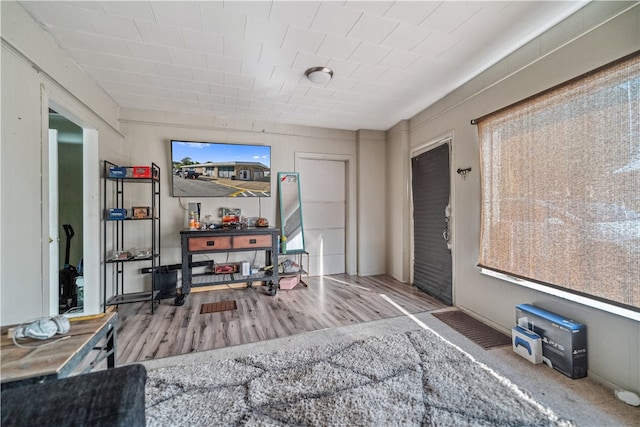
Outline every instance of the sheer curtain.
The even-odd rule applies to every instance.
[[[640,306],[640,51],[620,60],[518,103],[476,120],[480,140],[482,179],[482,209],[481,242],[479,266],[638,310]]]

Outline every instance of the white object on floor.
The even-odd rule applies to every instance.
[[[624,390],[615,390],[614,392],[616,397],[623,402],[633,406],[640,406],[640,398],[637,394],[630,391]]]

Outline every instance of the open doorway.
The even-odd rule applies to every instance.
[[[58,313],[73,312],[83,312],[84,307],[83,246],[84,215],[83,208],[83,165],[84,149],[83,129],[50,107],[49,112],[49,151],[50,167],[49,172],[50,228],[51,236],[59,243],[50,250],[51,280],[57,280]]]

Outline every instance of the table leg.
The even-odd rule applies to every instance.
[[[116,337],[116,332],[115,327],[111,324],[110,330],[107,335],[105,350],[107,354],[107,368],[115,368],[117,363],[116,358],[117,358]]]

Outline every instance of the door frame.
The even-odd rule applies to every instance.
[[[345,163],[346,186],[345,191],[346,204],[345,245],[345,265],[346,275],[357,275],[356,230],[356,201],[357,197],[356,182],[355,156],[346,154],[329,154],[302,152],[294,152],[294,171],[299,172],[295,165],[301,160],[318,160],[341,161]]]
[[[451,287],[452,301],[452,306],[455,306],[456,297],[455,296],[455,248],[456,246],[454,242],[456,234],[455,229],[455,208],[454,204],[455,200],[455,189],[453,177],[453,166],[454,162],[453,153],[454,132],[450,131],[410,149],[410,160],[426,152],[439,147],[447,143],[449,147],[449,176],[450,186],[449,203],[451,212],[449,222],[449,237],[452,267]],[[414,284],[415,253],[414,232],[414,218],[413,214],[414,210],[413,201],[413,183],[412,170],[410,169],[408,174],[409,176],[409,205],[410,219],[409,242],[409,260],[410,264],[409,279],[409,283]]]
[[[85,114],[62,92],[41,84],[41,109],[42,173],[41,184],[42,204],[41,208],[42,224],[42,287],[42,312],[53,316],[59,314],[59,276],[52,273],[53,269],[49,248],[51,232],[48,218],[50,210],[49,179],[53,171],[49,162],[49,108],[53,109],[83,129],[83,274],[85,278],[84,297],[84,309],[79,315],[97,314],[102,312],[101,296],[100,253],[100,207],[99,141],[97,128]]]
[[[58,176],[58,131],[54,129],[48,129],[48,137],[47,141],[49,158],[48,168],[49,172],[48,177],[48,209],[49,219],[48,223],[49,261],[49,277],[51,298],[48,298],[50,306],[49,313],[51,315],[59,314],[59,298],[57,301],[53,296],[59,293],[59,286],[55,286],[54,279],[59,273],[59,248],[60,234],[58,225],[59,221],[58,204],[59,200],[58,187],[59,189]],[[57,258],[58,262],[54,262]]]

